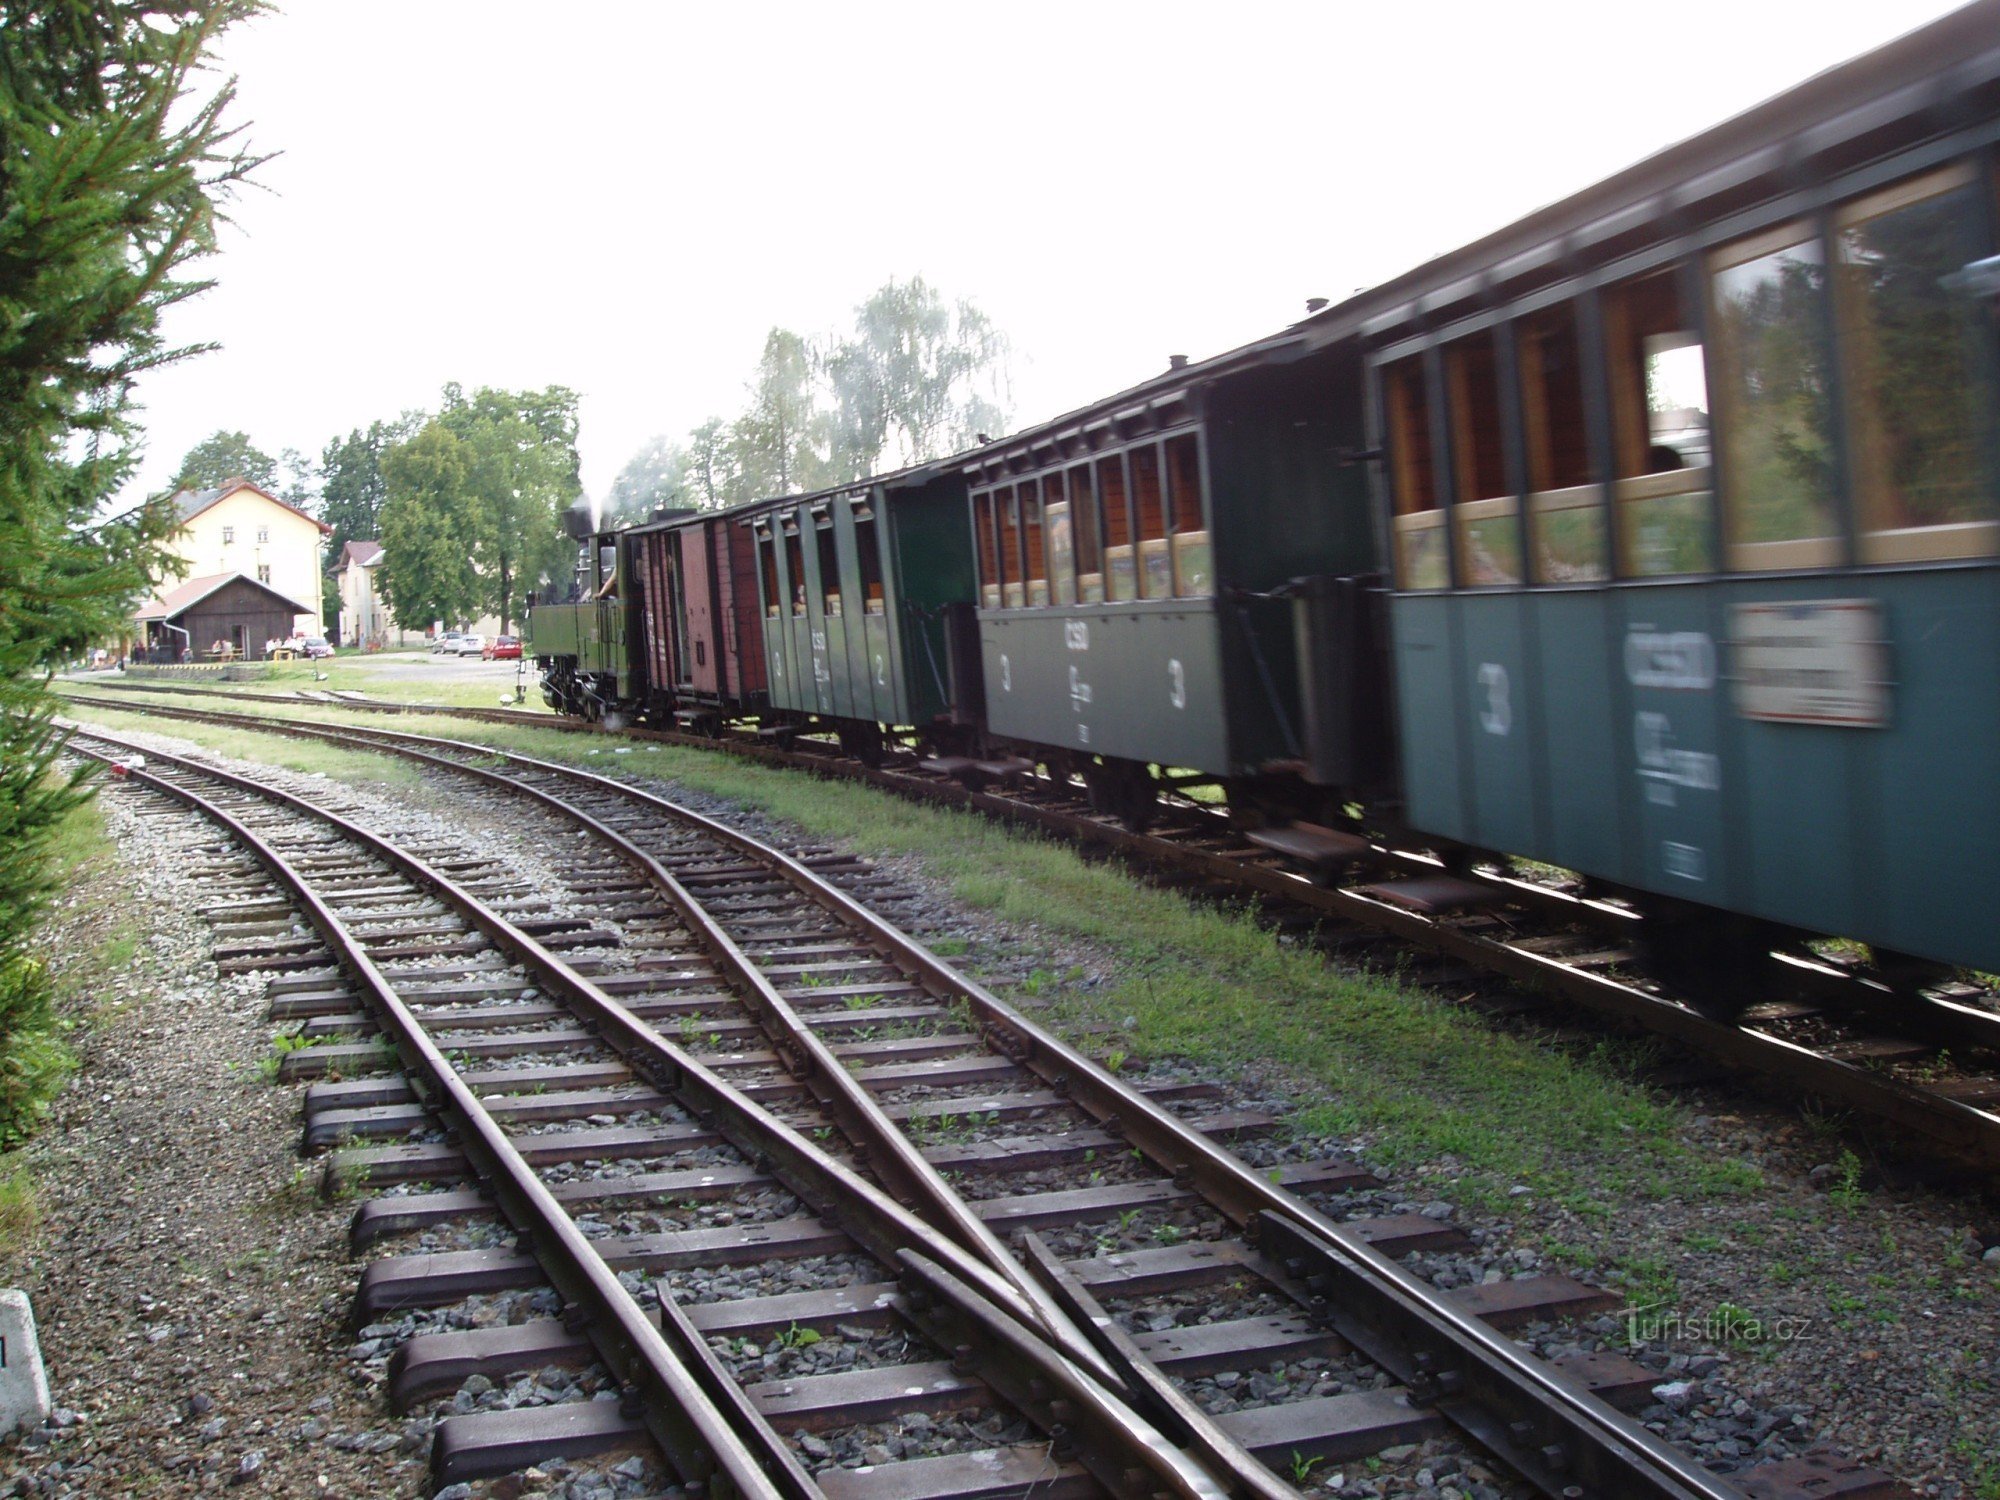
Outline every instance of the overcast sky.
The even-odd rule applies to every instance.
[[[647,438],[737,413],[766,331],[776,323],[813,336],[848,326],[852,308],[889,277],[915,275],[977,303],[1012,340],[1015,426],[1051,416],[1155,372],[1173,352],[1199,357],[1281,328],[1316,294],[1337,299],[1480,235],[1953,7],[1930,0],[1677,0],[1673,5],[1268,3],[690,4],[620,0],[296,0],[228,38],[221,64],[240,79],[235,117],[270,160],[234,205],[210,292],[172,314],[170,336],[223,346],[143,383],[149,440],[135,495],[165,486],[185,450],[216,429],[243,430],[267,453],[294,446],[315,458],[330,438],[407,408],[434,408],[443,383],[578,390],[585,487],[596,497]]]

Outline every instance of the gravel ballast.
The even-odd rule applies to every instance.
[[[59,915],[56,944],[80,940],[92,903],[143,900],[153,917],[146,962],[122,981],[124,1011],[97,1033],[35,1153],[43,1181],[43,1230],[28,1252],[8,1251],[2,1272],[34,1294],[58,1408],[82,1419],[0,1450],[0,1476],[34,1480],[33,1494],[114,1494],[218,1489],[298,1495],[419,1493],[426,1427],[390,1419],[375,1388],[379,1362],[352,1363],[343,1320],[355,1273],[345,1254],[345,1209],[320,1207],[297,1178],[295,1094],[256,1080],[256,1061],[269,1052],[261,979],[216,980],[193,904],[172,877],[199,838],[190,820],[133,816],[139,800],[117,792],[105,801],[130,869],[122,891],[87,893]],[[1682,1094],[1685,1143],[1754,1173],[1754,1188],[1685,1200],[1609,1187],[1549,1203],[1526,1189],[1483,1215],[1451,1204],[1457,1165],[1448,1157],[1383,1174],[1388,1187],[1344,1205],[1357,1213],[1446,1209],[1472,1234],[1471,1248],[1411,1262],[1444,1286],[1562,1270],[1611,1286],[1650,1315],[1516,1329],[1515,1337],[1550,1354],[1606,1347],[1630,1353],[1662,1377],[1640,1419],[1722,1468],[1824,1445],[1883,1467],[1928,1495],[1999,1494],[2000,1268],[1992,1210],[1974,1199],[1882,1183],[1813,1122],[1730,1093]],[[927,935],[964,943],[967,968],[1006,994],[1034,974],[1054,1013],[1098,1021],[1089,1004],[1121,956],[966,907],[913,856],[880,864],[901,885],[898,917]],[[1452,1445],[1425,1445],[1380,1464],[1315,1470],[1303,1488],[1341,1495],[1491,1493],[1508,1486]],[[478,853],[498,839],[503,821],[450,781],[399,794],[446,828],[476,827]],[[1267,1059],[1230,1081],[1231,1104],[1283,1109],[1308,1094],[1280,1059]],[[702,794],[673,794],[782,844],[805,836]],[[1370,1165],[1379,1141],[1317,1142]],[[1322,1370],[1273,1373],[1295,1384]]]

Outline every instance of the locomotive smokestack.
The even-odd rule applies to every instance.
[[[1188,356],[1184,354],[1170,354],[1169,359],[1170,369],[1175,370],[1184,369],[1188,363]]]
[[[592,534],[594,527],[590,504],[586,498],[580,497],[562,514],[561,527],[565,535],[580,543]]]
[[[1323,297],[1308,297],[1306,301],[1306,308],[1309,315],[1318,313],[1329,305],[1328,299]]]

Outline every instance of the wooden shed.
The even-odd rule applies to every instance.
[[[290,638],[296,616],[314,614],[312,610],[263,583],[239,573],[223,573],[188,580],[139,611],[134,620],[143,634],[147,656],[168,662],[183,659],[184,650],[196,661],[216,659],[219,645],[237,659],[263,660],[267,640]]]

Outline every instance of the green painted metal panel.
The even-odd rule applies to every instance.
[[[1458,689],[1451,645],[1451,613],[1457,602],[1447,595],[1407,594],[1391,600],[1399,742],[1402,766],[1406,817],[1414,827],[1458,840],[1471,837],[1464,818],[1459,716],[1469,698]]]
[[[579,647],[579,616],[592,606],[585,604],[537,604],[529,613],[524,651],[530,657],[550,657],[577,656]]]
[[[1532,680],[1524,636],[1524,608],[1519,594],[1466,595],[1452,612],[1459,689],[1466,710],[1459,717],[1471,815],[1472,838],[1500,848],[1524,848],[1536,841],[1534,767],[1540,751],[1533,717],[1516,697]]]
[[[1019,740],[1218,774],[1230,772],[1226,720],[1222,711],[1218,617],[1212,600],[980,613],[989,726],[995,733]]]
[[[1391,601],[1409,821],[1426,831],[1562,865],[1633,887],[1981,969],[2000,970],[2000,864],[2000,781],[1989,769],[2000,734],[2000,571],[1988,566],[1705,580],[1593,590],[1527,590],[1518,595],[1401,595]],[[1733,606],[1869,600],[1879,609],[1889,662],[1888,720],[1880,727],[1760,720],[1741,711]],[[1526,725],[1525,761],[1542,780],[1529,788],[1542,813],[1524,822],[1519,768],[1491,746]],[[1478,670],[1489,661],[1508,667],[1509,735],[1491,734],[1493,679]],[[1508,609],[1518,610],[1518,634],[1504,624]]]
[[[1605,698],[1602,712],[1611,722],[1612,742],[1620,747],[1623,795],[1629,808],[1622,877],[1638,887],[1713,905],[1731,905],[1742,873],[1726,839],[1724,762],[1726,698],[1719,682],[1715,598],[1709,589],[1668,586],[1619,590],[1615,615],[1622,682]]]
[[[1547,851],[1539,857],[1564,867],[1605,872],[1623,868],[1623,738],[1608,707],[1623,676],[1613,674],[1618,635],[1612,624],[1612,600],[1605,591],[1534,591],[1524,599],[1528,632],[1534,646],[1528,674],[1513,689],[1514,707],[1528,720],[1537,739],[1538,803],[1544,811],[1534,848]]]
[[[1948,954],[1963,940],[1961,961],[1987,972],[2000,972],[2000,780],[1993,766],[2000,735],[2000,578],[1992,568],[1876,576],[1874,592],[1885,603],[1894,682],[1891,729],[1866,735],[1876,759],[1873,780],[1882,797],[1873,819],[1886,836],[1868,898],[1869,912],[1883,923],[1884,943],[1920,954]]]

